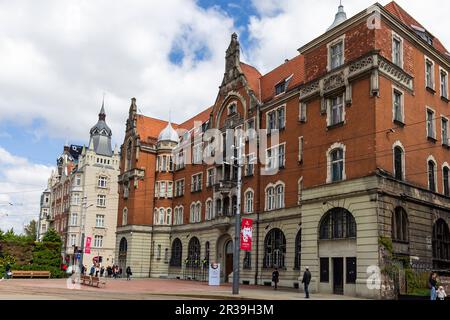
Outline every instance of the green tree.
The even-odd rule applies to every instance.
[[[49,229],[45,234],[42,241],[45,242],[61,243],[61,239],[58,233],[53,229]]]
[[[25,235],[31,239],[35,240],[37,237],[37,221],[33,219],[28,225],[24,227]]]

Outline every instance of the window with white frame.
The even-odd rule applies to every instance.
[[[257,133],[256,135],[256,131],[255,118],[251,118],[246,121],[246,139],[248,140],[252,140],[256,139]]]
[[[213,219],[213,213],[212,200],[207,200],[206,203],[206,219],[209,220]]]
[[[164,225],[165,217],[165,210],[164,208],[160,208],[159,211],[158,220],[158,224],[160,225]]]
[[[248,190],[245,194],[245,212],[249,214],[254,212],[254,193],[252,190]]]
[[[176,153],[176,165],[175,169],[178,170],[183,169],[185,166],[185,159],[184,150],[181,150]]]
[[[405,178],[405,153],[403,145],[398,141],[393,145],[393,159],[394,177],[398,180],[404,180]]]
[[[299,163],[303,163],[303,157],[304,141],[304,137],[302,136],[300,137],[299,138],[299,146],[298,157],[298,161]]]
[[[71,217],[70,222],[71,226],[77,226],[78,224],[78,213],[71,213]]]
[[[181,205],[180,207],[176,207],[174,211],[174,225],[179,225],[183,224],[183,208]]]
[[[197,192],[202,190],[202,173],[200,173],[192,176],[191,181],[191,192]]]
[[[179,180],[178,179],[175,183],[175,196],[178,197],[179,197],[184,195],[184,184],[185,180],[183,179]]]
[[[286,122],[285,110],[285,106],[282,106],[268,112],[267,115],[267,128],[269,134],[272,130],[281,130],[285,128]]]
[[[166,215],[165,224],[168,225],[172,225],[172,209],[168,208],[166,211]]]
[[[94,238],[94,247],[97,248],[102,248],[103,246],[103,236],[99,235],[95,235]]]
[[[280,183],[275,184],[277,185],[269,185],[266,189],[266,210],[269,211],[284,208],[284,198],[285,194],[284,190],[284,184]]]
[[[210,187],[214,185],[215,181],[215,169],[213,168],[207,170],[207,187]]]
[[[403,68],[403,40],[400,36],[393,32],[392,37],[392,60],[394,64],[402,68]]]
[[[403,92],[395,88],[393,90],[393,121],[395,122],[404,123],[404,101]]]
[[[277,185],[275,189],[276,194],[275,203],[275,207],[276,209],[283,208],[284,206],[284,186],[280,184],[281,185]]]
[[[327,165],[328,169],[327,176],[327,183],[339,182],[346,179],[345,166],[345,149],[346,149],[344,145],[340,143],[335,143],[337,144],[333,144],[327,152]]]
[[[97,198],[97,207],[106,207],[106,195],[98,195]]]
[[[443,166],[443,192],[445,196],[450,196],[450,178],[449,180],[450,168],[449,166],[446,162]]]
[[[266,191],[266,209],[267,211],[274,210],[275,208],[275,191],[274,187],[268,187]]]
[[[303,177],[300,177],[298,181],[298,190],[297,199],[298,197],[297,202],[299,206],[301,203],[302,198],[303,184]]]
[[[282,168],[286,167],[285,166],[285,144],[280,144],[280,145],[267,149],[267,168],[268,170],[272,170]]]
[[[106,188],[107,186],[107,177],[103,176],[100,176],[98,180],[98,187],[101,188]]]
[[[435,86],[434,88],[434,63],[431,59],[427,58],[425,58],[425,75],[426,87],[430,89],[434,90]]]
[[[173,196],[173,182],[169,181],[167,183],[167,196],[168,198],[172,198]]]
[[[72,196],[72,205],[79,205],[80,203],[80,197],[79,193],[73,193]]]
[[[75,181],[75,186],[80,186],[81,184],[81,176],[77,175],[76,174]]]
[[[77,238],[76,234],[71,234],[70,237],[70,246],[74,246],[77,245]]]
[[[436,138],[436,132],[435,117],[435,113],[433,109],[427,108],[426,114],[427,136],[429,138],[435,140]]]
[[[440,93],[443,98],[447,99],[449,98],[448,93],[448,74],[445,70],[441,69],[440,72]]]
[[[337,125],[344,122],[344,98],[343,94],[336,96],[328,100],[328,126],[332,126]]]
[[[105,216],[103,215],[96,215],[96,227],[98,228],[102,228],[106,225],[104,223],[105,221]]]
[[[254,168],[256,161],[256,156],[254,153],[250,153],[252,154],[246,155],[245,160],[245,176],[252,176],[254,173]]]
[[[442,145],[447,146],[449,146],[450,144],[449,131],[449,123],[447,118],[443,117],[441,119],[442,144]]]
[[[344,63],[344,38],[342,37],[328,45],[328,69],[331,70],[335,69],[343,65]]]
[[[307,120],[307,104],[303,102],[302,101],[299,105],[299,121],[303,123],[305,123]]]
[[[193,159],[194,163],[192,164],[202,164],[203,160],[203,143],[199,143],[193,147]]]
[[[166,193],[167,191],[166,186],[166,182],[164,181],[160,181],[159,184],[159,197],[162,198],[166,197]]]
[[[427,165],[428,167],[428,186],[430,191],[435,192],[437,191],[436,183],[437,179],[437,173],[436,166],[437,168],[436,162],[432,156],[431,155],[428,159]]]
[[[126,208],[123,209],[122,222],[122,226],[123,226],[127,225],[128,215],[128,209]]]

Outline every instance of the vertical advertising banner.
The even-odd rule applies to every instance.
[[[240,249],[244,251],[251,251],[252,249],[252,238],[253,224],[253,220],[251,219],[242,219],[241,227],[240,242]]]
[[[90,254],[91,252],[91,239],[92,241],[91,237],[87,237],[86,239],[85,252],[86,254]]]
[[[220,284],[220,264],[218,263],[211,263],[209,267],[209,283],[207,283],[211,286],[219,286]]]

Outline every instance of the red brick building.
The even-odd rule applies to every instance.
[[[254,219],[253,247],[251,252],[241,254],[241,283],[270,285],[272,268],[279,267],[281,286],[297,287],[306,265],[312,270],[312,291],[381,298],[390,296],[392,281],[379,272],[388,263],[402,263],[407,267],[420,263],[427,270],[450,270],[450,202],[449,181],[450,159],[448,121],[450,115],[448,73],[450,69],[450,55],[441,42],[393,1],[385,7],[377,4],[348,19],[340,6],[335,22],[324,34],[301,47],[298,55],[263,76],[256,68],[240,61],[239,41],[234,33],[226,55],[225,74],[214,105],[182,124],[172,124],[137,114],[136,100],[132,99],[122,152],[117,236],[118,260],[123,265],[131,265],[136,275],[156,277],[201,278],[204,266],[210,261],[221,262],[223,282],[232,278],[232,253],[237,196],[236,191],[236,162],[208,162],[224,149],[227,156],[233,155],[237,142],[221,136],[229,129],[244,129],[246,133],[240,209],[244,217]],[[249,129],[255,129],[257,134],[249,134]]]

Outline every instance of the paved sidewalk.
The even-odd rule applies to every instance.
[[[67,279],[13,279],[0,281],[0,299],[18,299],[22,300],[37,299],[44,299],[49,300],[58,299],[83,300],[87,299],[92,300],[165,300],[205,299],[232,300],[244,299],[261,300],[305,300],[304,294],[294,289],[283,288],[275,292],[271,287],[240,285],[240,295],[232,295],[232,289],[230,284],[225,284],[213,287],[204,282],[162,279],[133,279],[129,281],[122,279],[107,279],[105,286],[99,288],[86,286],[73,287]],[[356,298],[343,296],[320,294],[311,294],[311,300],[355,300]]]

